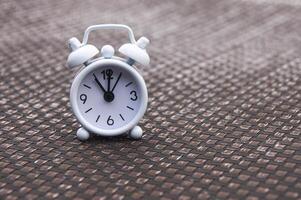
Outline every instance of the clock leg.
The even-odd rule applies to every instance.
[[[90,136],[90,133],[85,129],[81,127],[81,128],[78,129],[76,134],[78,139],[82,141],[88,140]]]
[[[136,139],[141,139],[142,137],[143,130],[142,130],[140,126],[135,126],[131,131],[130,129],[129,135],[131,138]]]

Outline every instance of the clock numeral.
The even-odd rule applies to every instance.
[[[100,117],[100,116],[99,114],[96,120],[97,123],[98,121]]]
[[[136,101],[138,99],[136,91],[134,91],[134,90],[130,92],[131,98],[129,98],[133,101]]]
[[[103,74],[103,78],[105,81],[106,77],[108,80],[108,78],[113,79],[113,75],[112,77],[113,73],[113,70],[109,69],[105,69],[107,70],[103,70],[101,73]]]
[[[110,117],[112,116],[110,115],[107,120],[107,124],[110,126],[112,126],[114,124],[114,120]]]
[[[127,109],[133,110],[135,109],[129,106],[126,107],[129,108]]]
[[[85,84],[83,84],[84,86],[85,87],[89,89],[91,89],[91,87]]]
[[[134,82],[129,82],[129,83],[124,86],[127,87],[133,83]]]
[[[85,94],[81,94],[80,96],[80,100],[84,103],[82,104],[85,104],[87,99],[87,95]]]
[[[84,112],[87,113],[93,109],[91,108],[89,108],[89,109]]]
[[[119,115],[124,122],[125,120],[121,114],[119,114]]]

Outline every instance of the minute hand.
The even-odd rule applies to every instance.
[[[119,81],[122,74],[123,73],[120,73],[113,87],[111,92],[113,92],[116,86]]]
[[[93,74],[93,75],[95,79],[95,80],[105,94],[106,91],[102,85],[99,81],[94,73]]]

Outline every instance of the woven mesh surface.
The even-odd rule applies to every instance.
[[[292,0],[261,1],[257,0],[243,1],[230,0],[226,1],[211,0],[207,1],[97,1],[33,1],[1,0],[0,6],[0,199],[40,199],[50,198],[91,199],[241,199],[301,199],[301,57],[301,2]],[[69,89],[76,72],[66,69],[66,59],[68,55],[67,40],[74,35],[81,39],[86,26],[102,23],[123,23],[132,27],[137,37],[144,35],[152,39],[149,51],[153,62],[149,68],[139,66],[147,84],[149,92],[149,109],[140,124],[145,133],[142,140],[136,141],[123,137],[106,138],[96,137],[83,143],[76,139],[75,133],[79,125],[71,111],[69,101]],[[125,32],[107,31],[92,33],[91,41],[99,47],[105,44],[112,44],[117,48],[127,40]]]

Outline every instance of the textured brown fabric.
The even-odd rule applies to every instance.
[[[92,1],[0,0],[0,199],[42,199],[46,198],[97,199],[177,199],[301,199],[301,122],[301,38],[301,2],[292,0],[250,1],[227,0],[190,1]],[[149,109],[140,124],[146,132],[142,140],[136,141],[123,137],[108,138],[96,137],[84,143],[76,140],[75,133],[79,125],[71,111],[69,101],[69,88],[77,70],[71,71],[65,67],[68,54],[67,41],[72,35],[82,39],[84,30],[90,25],[101,23],[123,23],[132,27],[137,38],[144,35],[151,39],[149,50],[152,59],[150,68],[139,66],[146,81],[149,92]],[[93,32],[90,42],[100,47],[105,44],[112,44],[117,48],[127,40],[126,32],[114,31]]]

